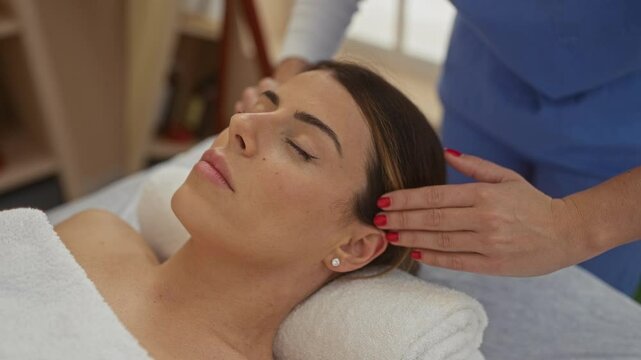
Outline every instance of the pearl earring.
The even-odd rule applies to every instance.
[[[341,263],[339,258],[333,258],[331,262],[332,266],[337,267],[341,264],[339,263]]]

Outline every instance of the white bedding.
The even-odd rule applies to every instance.
[[[484,305],[490,321],[486,330],[481,351],[489,359],[641,359],[641,306],[609,286],[580,267],[571,267],[545,276],[530,278],[495,277],[464,273],[423,266],[419,273],[420,277],[466,293],[480,301]],[[71,215],[84,209],[95,207],[106,209],[119,215],[137,229],[136,208],[140,188],[150,169],[116,182],[89,196],[51,210],[47,214],[54,225]],[[188,151],[168,161],[172,165],[190,167],[199,159],[202,153],[211,143],[212,139],[206,139]]]

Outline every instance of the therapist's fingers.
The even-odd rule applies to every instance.
[[[456,208],[434,209],[399,211],[391,211],[377,214],[372,221],[378,228],[386,230],[420,230],[443,231],[455,231],[476,230],[479,226],[479,220],[478,211],[474,208]]]
[[[470,231],[401,231],[398,232],[390,231],[385,234],[386,238],[392,245],[413,248],[417,248],[429,250],[434,250],[446,252],[468,252],[483,253],[483,246],[476,232]]]
[[[266,77],[262,79],[261,79],[258,85],[258,89],[260,93],[264,92],[268,90],[273,90],[277,88],[278,84],[279,83],[272,78],[270,77]]]
[[[241,112],[246,112],[250,110],[254,106],[258,100],[259,92],[258,87],[252,86],[244,89],[241,96]]]
[[[523,178],[518,174],[511,170],[484,159],[468,154],[464,154],[452,149],[445,149],[445,159],[451,166],[463,174],[482,182],[497,183],[513,180],[520,180]]]
[[[270,77],[266,77],[261,79],[257,85],[253,86],[246,87],[242,92],[240,100],[236,102],[234,107],[236,112],[246,112],[250,110],[256,103],[260,95],[264,92],[268,90],[275,90],[278,86],[278,82]]]
[[[395,191],[385,194],[379,198],[377,205],[382,209],[388,211],[403,209],[403,210],[422,209],[449,207],[464,207],[473,206],[483,185],[471,183],[472,184],[443,185],[429,186],[418,188],[404,189]]]
[[[236,101],[234,108],[235,113],[239,113],[243,112],[243,108],[242,103],[241,101]]]

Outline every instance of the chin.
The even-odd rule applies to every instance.
[[[221,239],[229,239],[234,238],[233,234],[229,233],[229,224],[235,223],[229,219],[230,215],[226,208],[225,204],[218,202],[212,200],[201,193],[200,188],[189,181],[185,181],[176,191],[171,198],[171,207],[173,212],[191,236],[193,240],[219,243]],[[217,246],[225,246],[225,244],[218,244]]]

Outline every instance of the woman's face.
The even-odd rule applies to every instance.
[[[222,133],[206,153],[216,153],[214,163],[222,161],[226,164],[231,189],[220,182],[212,181],[211,169],[204,161],[197,164],[172,199],[173,210],[194,239],[205,240],[208,245],[231,256],[242,257],[244,261],[262,266],[277,267],[286,264],[319,264],[334,252],[337,247],[364,236],[381,236],[380,232],[372,226],[360,223],[353,214],[353,203],[356,194],[364,189],[366,182],[366,163],[372,147],[368,126],[356,103],[349,94],[327,71],[311,71],[298,75],[272,93],[263,94],[251,112],[232,115],[228,130]]]

